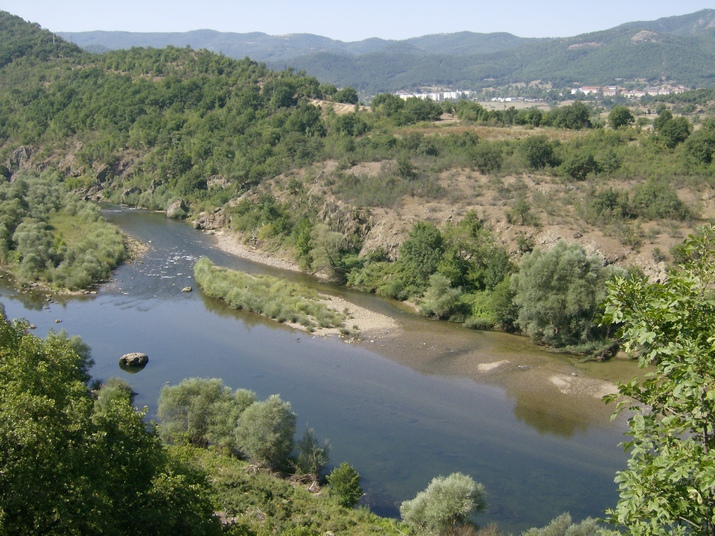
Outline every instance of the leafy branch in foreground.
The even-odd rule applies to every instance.
[[[231,307],[237,309],[244,309],[264,315],[281,322],[288,322],[304,325],[307,329],[343,327],[343,323],[346,318],[345,314],[332,309],[323,302],[316,291],[300,284],[289,282],[275,277],[262,275],[253,275],[216,266],[206,258],[201,258],[194,267],[194,275],[197,285],[209,296],[223,300]]]
[[[619,386],[618,412],[627,407],[634,412],[629,422],[631,440],[624,444],[631,454],[627,470],[619,472],[616,478],[620,491],[620,501],[610,513],[612,523],[626,527],[630,534],[686,534],[715,535],[715,383],[715,295],[712,288],[715,277],[715,226],[710,225],[685,241],[686,263],[663,283],[649,283],[645,277],[617,278],[609,287],[604,319],[620,326],[620,335],[625,342],[625,350],[638,353],[640,366],[656,365],[657,369],[641,381],[635,379]]]

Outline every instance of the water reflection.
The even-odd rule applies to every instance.
[[[571,437],[576,433],[585,433],[595,422],[587,419],[583,412],[578,412],[574,403],[566,406],[573,408],[572,413],[566,412],[560,407],[556,408],[545,399],[543,393],[536,393],[523,390],[507,390],[509,397],[515,400],[514,415],[520,421],[535,429],[541,434],[551,434],[567,438]]]

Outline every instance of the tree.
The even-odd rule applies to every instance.
[[[229,387],[223,385],[223,381],[219,379],[189,378],[174,386],[164,386],[160,393],[157,414],[161,423],[159,430],[161,438],[168,443],[187,443],[203,447],[211,443],[230,448],[234,446],[234,431],[241,413],[255,401],[255,395],[249,391],[239,390],[234,394]]]
[[[673,115],[671,111],[664,107],[658,112],[658,117],[654,121],[653,125],[656,132],[660,131],[665,124],[673,119]]]
[[[293,444],[296,422],[296,415],[292,412],[290,403],[282,400],[279,395],[271,395],[267,400],[254,403],[241,414],[235,433],[238,447],[246,456],[255,462],[275,469],[279,469],[287,467]]]
[[[448,318],[452,313],[459,302],[459,299],[462,293],[459,289],[451,287],[450,280],[440,273],[436,273],[429,277],[429,286],[423,298],[420,308],[421,313],[427,316],[435,316],[438,318]]]
[[[343,506],[347,508],[351,508],[358,504],[363,493],[360,483],[360,475],[354,468],[344,461],[341,465],[336,468],[327,476],[327,480],[333,491],[335,491],[338,497],[338,502]]]
[[[419,291],[423,290],[427,285],[428,279],[436,270],[443,252],[443,239],[441,233],[434,224],[423,222],[417,222],[400,248],[397,263],[397,267],[407,286]]]
[[[576,180],[585,180],[590,173],[599,173],[599,165],[592,154],[579,152],[566,159],[563,163],[561,167],[567,175]]]
[[[591,127],[590,112],[587,106],[582,101],[576,101],[570,105],[562,106],[555,109],[549,113],[548,117],[552,125],[558,127],[576,130]]]
[[[348,86],[337,91],[332,97],[333,101],[340,103],[351,104],[358,104],[359,98],[357,91],[353,88]]]
[[[312,428],[307,428],[301,440],[297,442],[296,468],[305,475],[312,475],[315,479],[319,478],[322,471],[329,462],[330,444],[326,439],[322,447],[319,443]]]
[[[370,105],[371,109],[374,113],[388,117],[393,117],[399,114],[404,107],[405,101],[399,97],[399,96],[387,93],[374,95]]]
[[[612,129],[616,129],[629,126],[634,123],[635,119],[633,114],[627,106],[614,106],[609,113],[608,118],[608,122]]]
[[[617,506],[609,512],[611,522],[626,528],[630,534],[682,534],[711,535],[715,533],[715,381],[715,293],[715,226],[709,225],[684,242],[686,262],[678,269],[671,272],[666,281],[652,283],[640,276],[616,278],[609,286],[603,321],[618,325],[625,351],[637,353],[640,367],[656,366],[643,380],[636,379],[618,386],[621,398],[616,412],[628,408],[634,413],[629,419],[629,440],[624,445],[630,453],[627,469],[616,474],[620,495]],[[606,398],[612,402],[616,396]]]
[[[521,144],[523,153],[529,166],[534,169],[541,169],[547,166],[555,166],[557,163],[554,153],[554,147],[550,140],[544,135],[531,136],[523,140]]]
[[[599,310],[599,305],[605,296],[605,283],[612,276],[613,268],[604,266],[602,257],[598,255],[588,255],[579,244],[569,244],[560,240],[550,251],[538,248],[523,257],[517,273],[511,276],[511,289],[514,293],[514,302],[518,309],[517,325],[536,340],[556,346],[582,343],[593,339],[599,330],[595,317]]]
[[[446,477],[437,477],[433,479],[426,489],[418,493],[414,499],[403,502],[400,507],[400,513],[404,521],[417,530],[424,530],[441,534],[451,534],[456,527],[467,522],[472,514],[486,509],[486,493],[483,485],[474,481],[472,477],[459,473],[453,473]]]
[[[135,395],[129,383],[119,378],[111,378],[102,385],[97,394],[97,399],[95,403],[95,413],[105,414],[109,411],[109,407],[117,401],[122,400],[127,400],[131,405]]]
[[[679,144],[688,139],[692,131],[692,126],[686,117],[677,117],[666,122],[659,128],[659,135],[664,141],[667,147],[674,148]]]

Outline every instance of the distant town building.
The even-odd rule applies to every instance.
[[[592,86],[584,86],[577,88],[571,88],[571,95],[601,95],[605,97],[611,97],[622,96],[626,98],[640,98],[650,94],[650,96],[665,95],[675,93],[682,93],[688,89],[683,86],[672,86],[667,85],[663,86],[653,86],[647,87],[642,90],[630,90],[617,86],[598,87]]]
[[[470,90],[449,90],[424,93],[415,93],[403,90],[393,93],[404,100],[411,98],[429,99],[438,102],[446,100],[457,100],[470,97],[474,92]]]

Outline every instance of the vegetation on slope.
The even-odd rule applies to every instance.
[[[42,175],[25,174],[11,182],[0,182],[0,262],[11,271],[21,285],[38,283],[57,289],[79,290],[91,287],[107,279],[112,271],[128,255],[124,239],[120,232],[102,218],[98,207],[83,200],[75,193],[68,191],[66,186],[56,174],[46,173]]]

